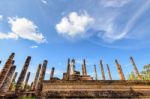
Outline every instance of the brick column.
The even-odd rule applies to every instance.
[[[87,75],[86,64],[86,60],[84,58],[82,68],[82,75],[86,75],[85,76]]]
[[[14,72],[16,73],[14,75],[10,86],[9,89],[11,91],[13,87],[13,85],[15,82],[18,72]]]
[[[67,68],[67,72],[66,77],[67,75],[67,80],[71,79],[70,78],[70,59],[68,59]]]
[[[13,61],[13,60],[15,53],[11,53],[11,54],[8,59],[3,68],[1,71],[0,78],[0,88],[3,84],[4,80],[5,80],[8,73],[12,65]]]
[[[140,75],[136,65],[133,58],[131,57],[130,56],[131,65],[132,63],[135,73],[140,81],[141,79],[142,81],[142,77]]]
[[[42,68],[40,74],[39,79],[36,90],[36,99],[41,99],[39,98],[41,95],[42,87],[42,83],[44,79],[47,66],[48,61],[46,60],[44,60]]]
[[[121,80],[125,80],[125,79],[121,66],[118,62],[119,61],[115,60],[116,65],[120,79]]]
[[[16,93],[18,93],[22,90],[23,90],[22,86],[25,78],[25,76],[27,72],[29,66],[30,60],[31,62],[31,57],[29,55],[26,60],[20,75],[19,76],[19,77],[16,84],[16,90],[15,88]]]
[[[41,64],[39,64],[38,67],[37,71],[36,72],[36,73],[32,87],[32,90],[36,90],[35,89],[37,85],[40,72],[41,68]]]
[[[28,72],[27,75],[25,82],[24,89],[26,91],[29,79],[30,75],[30,72]]]
[[[102,77],[102,80],[105,80],[104,68],[103,67],[102,60],[100,60],[100,65]]]
[[[109,77],[110,80],[112,80],[112,77],[110,72],[109,65],[107,63],[106,65]]]
[[[16,66],[12,66],[9,71],[7,76],[3,84],[0,89],[0,92],[7,92],[8,91],[12,81],[14,72],[15,72]]]
[[[50,75],[50,80],[52,80],[54,75],[54,71],[55,69],[56,68],[52,67]]]
[[[94,65],[94,70],[95,76],[95,80],[98,80],[97,74],[96,65]]]

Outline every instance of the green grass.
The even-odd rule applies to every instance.
[[[21,97],[18,99],[36,99],[33,97]]]

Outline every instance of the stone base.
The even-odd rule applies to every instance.
[[[43,82],[42,99],[60,98],[150,98],[150,81],[122,81],[108,80],[96,81],[92,80],[88,80],[86,81],[45,81]]]

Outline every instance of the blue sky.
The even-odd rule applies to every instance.
[[[25,60],[28,55],[32,56],[31,64],[30,65],[29,70],[31,73],[30,83],[34,77],[38,64],[43,62],[44,58],[48,60],[47,73],[45,79],[49,79],[49,75],[51,67],[55,67],[55,76],[62,77],[62,73],[66,71],[67,59],[70,58],[76,58],[76,69],[81,71],[81,64],[84,57],[87,61],[87,65],[88,73],[93,77],[93,73],[94,69],[93,65],[96,64],[98,74],[98,78],[101,79],[101,76],[99,64],[100,59],[103,60],[106,77],[108,80],[108,76],[106,68],[106,64],[109,64],[113,79],[119,79],[118,73],[116,67],[114,60],[118,59],[120,64],[122,65],[123,71],[127,79],[128,75],[133,69],[129,59],[130,56],[133,56],[140,72],[145,64],[149,64],[150,56],[149,52],[150,48],[150,40],[149,42],[150,34],[150,0],[1,0],[0,3],[0,60],[4,61],[0,64],[1,69],[6,60],[12,51],[16,53],[15,57],[17,68],[17,72],[21,70]]]

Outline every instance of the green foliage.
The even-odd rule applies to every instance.
[[[133,71],[129,74],[128,79],[129,80],[137,80],[138,79],[136,75],[135,75]]]
[[[140,74],[141,75],[143,80],[150,80],[150,64],[146,65],[143,67],[143,69]],[[129,80],[138,80],[138,78],[134,73],[133,71],[129,74],[128,79]]]
[[[142,72],[141,73],[141,74],[143,78],[143,80],[150,80],[150,64],[146,65],[145,65]]]

